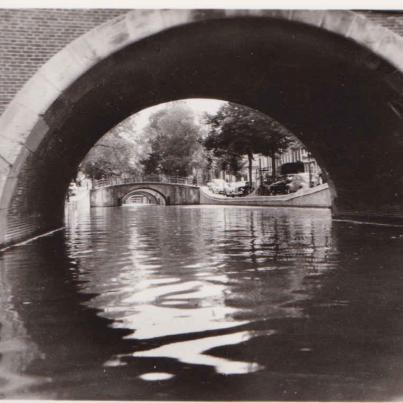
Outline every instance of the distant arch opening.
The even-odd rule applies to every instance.
[[[333,184],[326,170],[320,166],[314,156],[297,137],[281,124],[267,115],[246,106],[217,99],[185,99],[160,104],[136,113],[119,124],[100,139],[89,152],[80,165],[79,183],[85,182],[90,177],[95,187],[143,182],[172,183],[202,186],[208,185],[209,189],[227,195],[236,196],[253,193],[257,195],[275,195],[294,192],[303,187],[314,187],[324,183]],[[214,181],[220,181],[229,188],[234,187],[233,191],[215,188]],[[286,180],[291,180],[295,174],[299,174],[292,184],[286,184]],[[239,188],[246,189],[242,193]]]
[[[144,205],[159,205],[163,206],[167,205],[167,201],[165,197],[159,192],[152,189],[142,188],[144,189],[137,189],[130,192],[121,198],[121,205],[139,204]]]

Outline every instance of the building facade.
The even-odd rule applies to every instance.
[[[317,177],[321,172],[320,166],[303,144],[296,140],[287,150],[275,156],[275,160],[276,178],[282,175],[281,167],[285,164],[302,162],[303,166],[303,171],[307,173],[311,173],[313,177]],[[260,183],[262,181],[271,181],[273,176],[272,163],[272,158],[261,154],[254,154],[254,157],[252,167],[252,181],[255,185]],[[239,180],[249,181],[249,177],[248,160],[246,155],[243,160],[243,167],[238,177],[221,170],[219,174],[219,178],[231,182]]]

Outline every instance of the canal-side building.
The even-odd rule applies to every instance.
[[[313,156],[299,140],[295,139],[288,149],[282,153],[277,154],[275,160],[276,176],[280,176],[282,173],[281,167],[285,164],[302,162],[304,172],[311,172],[312,176],[316,176],[322,172],[317,162]],[[256,183],[259,182],[261,177],[264,179],[272,177],[272,158],[261,154],[254,154],[254,157],[252,167],[252,182]],[[246,156],[243,159],[243,166],[237,178],[222,169],[219,173],[219,178],[224,179],[230,182],[238,180],[243,180],[248,181],[249,179],[248,160]]]
[[[277,175],[281,174],[281,168],[284,164],[302,162],[304,167],[304,172],[310,172],[314,175],[318,175],[321,171],[319,166],[316,160],[303,144],[299,140],[295,139],[285,152],[277,154],[275,163]],[[272,176],[272,161],[271,157],[261,156],[263,155],[259,155],[255,157],[255,161],[254,166],[256,167],[255,171],[259,171],[259,164],[261,165],[265,172],[268,176]]]

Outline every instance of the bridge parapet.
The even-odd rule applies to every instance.
[[[93,181],[93,189],[97,189],[106,187],[126,184],[149,183],[179,184],[184,185],[193,186],[197,186],[197,182],[195,182],[192,178],[176,176],[154,175],[150,175],[146,176],[142,176],[120,177],[114,177],[103,179]]]

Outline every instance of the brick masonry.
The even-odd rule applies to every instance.
[[[378,24],[393,31],[403,37],[403,12],[373,11],[363,11],[359,13],[362,14],[367,18],[374,23]]]
[[[93,28],[111,19],[127,12],[127,10],[119,9],[82,9],[78,10],[64,9],[0,9],[0,115],[4,111],[8,104],[23,85],[46,61],[72,41]],[[403,36],[403,13],[395,12],[363,11],[362,14],[372,21],[385,27]]]
[[[0,115],[17,92],[32,75],[51,57],[72,41],[93,28],[109,20],[126,12],[128,10],[116,9],[82,9],[78,10],[30,9],[21,10],[1,9],[0,14]]]

